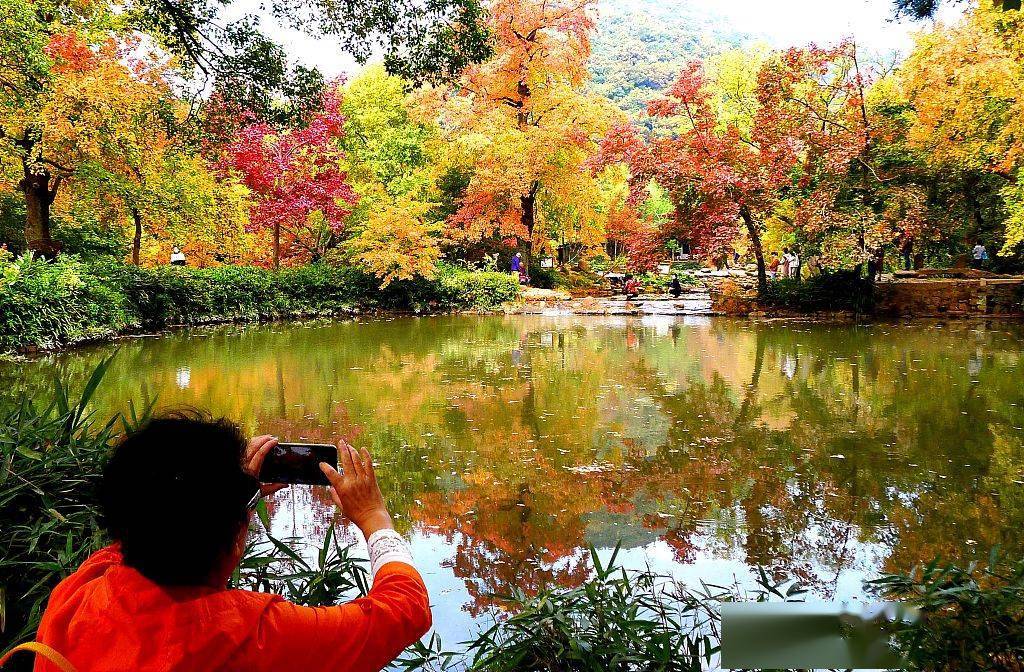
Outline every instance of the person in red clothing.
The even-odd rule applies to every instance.
[[[247,443],[236,424],[195,414],[179,414],[155,419],[120,442],[104,472],[100,492],[104,523],[114,543],[92,555],[79,569],[53,589],[36,638],[67,658],[78,672],[133,671],[292,670],[361,672],[381,669],[430,628],[431,616],[427,592],[403,538],[394,531],[367,450],[357,452],[343,441],[338,444],[341,472],[320,464],[331,483],[331,497],[368,540],[373,585],[367,596],[338,606],[312,608],[286,602],[281,596],[226,588],[227,580],[243,554],[251,513],[260,497],[285,486],[260,484],[256,477],[265,456],[276,444],[274,437],[260,436]],[[58,669],[45,659],[37,659],[36,672],[50,672]]]

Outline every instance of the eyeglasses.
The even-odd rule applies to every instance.
[[[255,492],[246,505],[246,510],[251,512],[255,510],[259,503],[262,498],[262,492],[261,488],[257,488]]]

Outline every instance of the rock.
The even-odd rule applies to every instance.
[[[530,302],[545,301],[566,301],[571,299],[570,295],[567,291],[527,287],[522,290],[521,295],[524,301]]]

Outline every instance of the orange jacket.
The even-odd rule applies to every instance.
[[[209,588],[164,588],[124,564],[116,544],[96,552],[74,573],[53,589],[36,638],[66,656],[79,672],[150,671],[274,670],[336,671],[357,672],[380,670],[429,629],[431,620],[427,591],[418,571],[405,563],[389,562],[379,569],[368,596],[339,606],[314,608],[294,605],[277,595],[246,591]],[[58,672],[50,663],[38,658],[35,672]]]

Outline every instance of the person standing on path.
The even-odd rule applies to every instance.
[[[987,248],[980,242],[977,242],[972,251],[973,261],[972,266],[977,269],[981,269],[985,264],[988,258]]]

